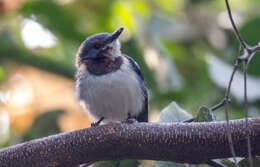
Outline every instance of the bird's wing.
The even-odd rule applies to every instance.
[[[128,60],[130,62],[131,66],[136,73],[139,78],[139,83],[140,81],[142,92],[143,90],[144,100],[144,104],[142,110],[138,116],[137,117],[138,122],[148,122],[148,94],[145,81],[140,69],[139,65],[130,57],[126,55],[124,55]]]
[[[75,89],[76,90],[75,93],[76,100],[80,101],[83,100],[84,100],[83,93],[82,95],[83,91],[80,90],[84,90],[86,86],[84,86],[83,82],[79,82],[84,78],[84,73],[81,71],[77,71],[75,77],[76,82]]]

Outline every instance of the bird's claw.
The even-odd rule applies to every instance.
[[[124,123],[131,124],[139,122],[134,118],[130,118],[126,120],[125,119]]]
[[[93,122],[92,124],[91,122],[91,127],[97,127],[99,124],[97,122]]]
[[[125,123],[130,124],[139,122],[133,117],[132,117],[130,113],[128,113],[128,116],[126,120],[122,122]]]
[[[103,121],[104,117],[102,117],[96,122],[91,123],[91,127],[95,127],[99,126],[99,124]]]

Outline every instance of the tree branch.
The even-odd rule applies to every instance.
[[[57,166],[68,167],[84,163],[108,160],[137,159],[158,160],[172,161],[182,163],[206,163],[211,159],[224,158],[231,157],[226,130],[226,121],[220,121],[218,122],[196,123],[135,123],[131,124],[121,123],[112,123],[105,125],[85,129],[51,136],[44,138],[31,141],[13,146],[0,150],[0,163],[2,167],[13,167],[24,166],[28,167],[41,166]],[[247,130],[245,124],[245,120],[235,120],[230,122],[231,134],[235,148],[236,155],[243,157],[247,156]],[[249,132],[253,155],[260,155],[260,117],[248,119]]]

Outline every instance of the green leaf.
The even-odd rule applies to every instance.
[[[216,121],[216,117],[215,115],[211,110],[204,106],[202,106],[199,110],[199,111],[196,117],[195,118],[194,122],[207,122]]]
[[[209,165],[199,165],[185,164],[176,163],[167,161],[157,161],[156,160],[155,165],[154,167],[209,167]]]
[[[111,167],[116,167],[116,165],[117,161],[101,161],[103,162],[99,162],[95,163],[93,167],[104,167],[102,166]]]
[[[156,160],[155,167],[189,167],[189,165],[187,164],[181,164],[165,161],[157,161]]]
[[[239,162],[239,166],[242,167],[248,167],[249,165],[249,160],[250,159],[246,158],[244,159]],[[253,158],[253,164],[255,167],[259,167],[260,165],[260,159],[258,156],[257,158]]]
[[[161,111],[160,116],[160,122],[182,122],[184,121],[192,118],[192,116],[179,106],[178,105],[177,103],[173,101],[174,102],[172,102],[166,107]]]
[[[137,167],[141,164],[136,160],[121,160],[120,162],[120,166],[125,167]],[[103,162],[98,162],[94,164],[94,167],[116,167],[117,161],[101,161]]]

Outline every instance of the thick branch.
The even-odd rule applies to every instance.
[[[113,123],[101,126],[55,135],[40,139],[34,140],[0,150],[0,163],[2,167],[23,166],[29,167],[40,166],[59,166],[66,167],[89,162],[93,162],[103,160],[140,159],[161,160],[191,163],[202,163],[206,162],[210,159],[223,158],[231,157],[226,131],[226,121],[218,121],[220,122],[200,123],[141,123],[125,124]],[[232,137],[236,155],[244,157],[247,156],[247,132],[245,124],[245,120],[235,120],[230,122]],[[250,131],[249,131],[253,155],[260,155],[260,118],[250,118],[248,123]]]

